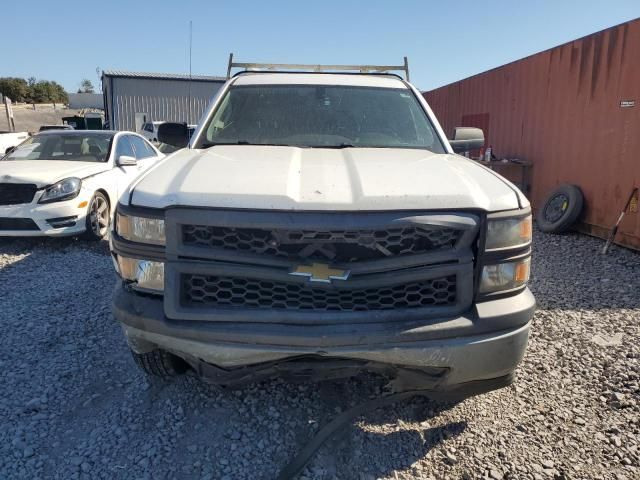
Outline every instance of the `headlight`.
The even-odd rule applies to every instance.
[[[484,266],[482,271],[479,289],[480,293],[490,293],[515,289],[523,286],[528,282],[530,273],[530,257],[526,259]]]
[[[123,279],[134,283],[133,287],[138,290],[146,291],[154,293],[163,293],[164,289],[164,263],[160,262],[129,258],[116,255],[116,270]]]
[[[125,215],[117,212],[116,217],[116,233],[121,237],[130,241],[158,245],[165,245],[165,225],[163,219],[151,218]]]
[[[81,187],[81,179],[73,177],[62,180],[47,188],[38,203],[47,203],[72,199],[79,195]]]
[[[496,250],[524,246],[530,243],[532,238],[532,218],[530,214],[529,216],[519,218],[489,219],[487,225],[487,232],[485,246],[485,250]]]

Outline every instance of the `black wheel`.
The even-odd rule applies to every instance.
[[[179,375],[185,372],[188,368],[186,363],[178,357],[170,353],[163,350],[158,349],[145,353],[139,354],[133,351],[131,351],[133,357],[137,365],[148,375],[168,379]]]
[[[544,202],[538,212],[536,220],[539,227],[543,232],[552,233],[562,233],[568,231],[577,220],[581,214],[584,204],[584,197],[579,187],[575,185],[563,184],[553,191]]]
[[[100,192],[96,192],[89,203],[86,219],[86,231],[84,235],[86,239],[97,241],[101,240],[107,236],[109,231],[110,215],[110,207],[109,202],[105,195]]]

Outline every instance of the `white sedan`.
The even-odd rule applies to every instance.
[[[140,135],[128,132],[102,131],[72,131],[52,130],[37,134],[22,143],[0,160],[0,236],[53,236],[85,234],[88,239],[100,240],[107,235],[113,211],[120,195],[138,175],[165,156]]]
[[[12,148],[29,138],[29,132],[14,132],[0,131],[0,157],[6,153]]]

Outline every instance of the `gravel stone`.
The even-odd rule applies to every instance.
[[[382,393],[385,381],[373,375],[316,384],[293,384],[275,378],[227,392],[187,375],[169,383],[146,378],[133,363],[121,330],[111,317],[111,292],[116,281],[106,242],[92,244],[73,239],[15,240],[0,239],[0,428],[0,478],[103,479],[159,478],[270,479],[326,423],[342,411]],[[640,478],[640,328],[640,255],[615,246],[606,257],[599,254],[603,241],[575,234],[556,236],[535,232],[531,288],[539,302],[528,348],[513,386],[454,405],[444,405],[418,398],[368,413],[323,446],[300,476],[309,480],[344,479],[621,479]]]
[[[494,469],[491,469],[489,475],[491,479],[498,480],[502,480],[503,478],[503,474],[498,471]]]

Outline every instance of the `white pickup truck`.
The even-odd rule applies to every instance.
[[[187,147],[170,155],[136,180],[119,200],[111,241],[114,262],[122,281],[115,291],[113,307],[138,364],[149,374],[167,377],[189,370],[220,384],[231,384],[277,374],[319,379],[347,375],[366,370],[393,377],[407,388],[424,388],[462,398],[509,385],[525,350],[536,301],[527,287],[531,250],[531,214],[528,200],[513,184],[486,168],[453,152],[477,148],[485,142],[479,129],[458,129],[453,141],[448,140],[422,95],[403,78],[390,74],[305,73],[243,71],[230,78],[216,96]],[[185,147],[188,137],[186,125],[164,123],[159,132],[159,141]]]

